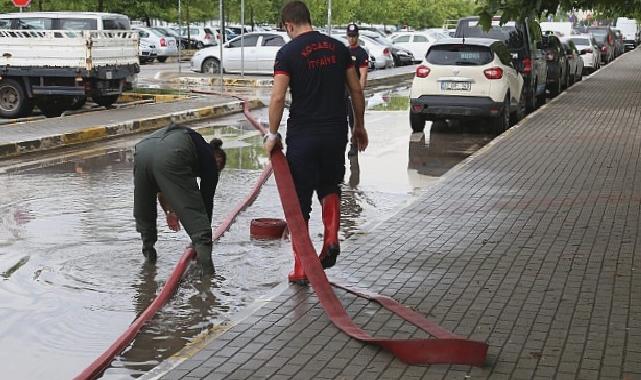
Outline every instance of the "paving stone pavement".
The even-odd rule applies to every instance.
[[[331,277],[388,295],[428,316],[455,333],[490,344],[487,364],[483,369],[464,366],[407,366],[376,346],[362,344],[341,333],[328,320],[311,288],[293,286],[161,378],[166,379],[529,379],[641,379],[641,125],[641,50],[625,55],[588,80],[576,86],[478,152],[421,195],[415,202],[370,232],[344,243],[338,266],[327,271]],[[375,305],[337,291],[351,316],[371,333],[383,337],[423,337],[422,333]]]

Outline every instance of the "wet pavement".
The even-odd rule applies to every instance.
[[[26,379],[67,379],[77,374],[107,348],[151,301],[169,275],[189,240],[184,232],[173,233],[159,220],[158,263],[154,266],[144,265],[132,214],[132,147],[140,138],[133,137],[29,159],[0,162],[0,258],[0,296],[3,300],[0,353],[4,377]],[[103,377],[109,379],[137,377],[184,348],[186,344],[228,322],[258,299],[282,291],[291,262],[289,242],[258,242],[249,240],[249,221],[256,217],[283,217],[273,179],[267,183],[255,204],[239,217],[231,229],[213,248],[217,275],[212,283],[203,283],[194,271],[189,271],[173,299],[149,324],[128,349],[114,361]],[[370,150],[348,161],[343,201],[342,238],[346,239],[379,223],[416,197],[420,190],[439,180],[439,176],[494,138],[474,131],[474,125],[456,133],[429,133],[425,136],[410,134],[407,117],[407,88],[395,88],[372,93],[368,98],[367,124],[370,135]],[[266,160],[261,144],[262,140],[241,115],[194,125],[208,138],[215,136],[222,138],[228,154],[227,168],[222,173],[215,199],[214,226],[245,196],[257,178]],[[320,245],[322,229],[318,207],[313,212],[310,228],[313,241]],[[253,112],[260,121],[267,122],[267,110]]]

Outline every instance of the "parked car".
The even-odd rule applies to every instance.
[[[421,62],[424,58],[429,47],[435,42],[448,37],[443,33],[439,33],[435,31],[430,32],[405,32],[397,34],[392,38],[392,41],[395,46],[399,46],[411,51],[416,62]]]
[[[186,27],[181,29],[180,32],[182,37],[187,37],[196,41],[196,48],[201,49],[208,46],[213,46],[217,44],[216,39],[214,33],[210,28],[204,27],[199,27],[191,26],[188,28]]]
[[[576,47],[579,51],[584,65],[584,73],[591,72],[600,69],[600,58],[599,49],[597,45],[596,40],[589,34],[572,35],[570,38],[574,43]]]
[[[572,39],[566,37],[560,39],[565,50],[568,63],[569,73],[569,85],[571,85],[578,81],[582,81],[583,69],[584,67],[582,58]]]
[[[168,57],[174,57],[178,55],[178,51],[177,42],[174,37],[167,37],[162,33],[156,30],[149,28],[136,27],[131,29],[140,32],[142,31],[146,32],[147,38],[152,45],[156,46],[157,52],[157,60],[162,63],[166,61]]]
[[[289,41],[287,34],[283,32],[253,32],[245,34],[244,39],[244,72],[258,74],[272,74],[274,66],[275,57],[279,49]],[[191,70],[204,73],[215,73],[220,71],[220,47],[209,47],[197,51],[193,56],[191,60]],[[238,37],[223,45],[223,70],[230,73],[241,72],[241,37]]]
[[[624,54],[625,50],[624,40],[623,35],[620,30],[612,28],[611,30],[613,31],[615,38],[615,56],[619,56],[623,54]]]
[[[139,61],[141,64],[153,62],[157,57],[157,50],[154,44],[154,39],[149,38],[150,35],[149,32],[143,31],[139,31]]]
[[[413,64],[415,60],[413,53],[411,51],[400,46],[395,46],[392,41],[382,36],[380,33],[372,31],[366,30],[361,30],[360,33],[365,36],[370,38],[389,49],[393,59],[395,66],[399,66]]]
[[[394,60],[390,49],[375,40],[363,35],[359,35],[359,45],[367,50],[370,55],[370,69],[382,69],[394,67]],[[337,39],[347,44],[348,44],[344,31],[342,32],[337,31],[336,34],[332,33],[332,37]]]
[[[525,84],[525,94],[527,111],[530,112],[545,103],[546,97],[547,71],[547,65],[542,53],[542,33],[539,25],[536,21],[528,19],[517,22],[510,22],[500,25],[500,18],[493,19],[490,31],[484,31],[479,24],[479,17],[466,17],[459,20],[456,32],[456,38],[466,38],[476,37],[497,39],[503,41],[513,55],[516,69],[523,75]]]
[[[588,29],[595,39],[599,48],[601,63],[606,64],[612,62],[615,58],[614,35],[608,26],[604,27],[592,27]]]
[[[565,51],[560,40],[557,36],[550,34],[543,36],[542,43],[543,49],[547,63],[547,74],[546,87],[551,97],[559,95],[562,90],[568,87],[568,66]]]
[[[160,27],[153,27],[152,29],[157,31],[166,37],[172,37],[176,39],[179,48],[184,49],[197,49],[197,42],[194,38],[189,39],[180,35],[178,31],[170,28]]]
[[[509,128],[511,121],[516,122],[525,115],[524,80],[514,65],[511,53],[502,41],[483,38],[456,38],[439,40],[431,46],[422,64],[417,67],[415,76],[410,93],[410,124],[413,132],[420,132],[424,130],[426,120],[441,122],[447,119],[460,119],[486,117],[490,118],[495,131],[499,133]]]

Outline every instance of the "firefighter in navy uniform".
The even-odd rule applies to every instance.
[[[359,30],[357,24],[352,23],[347,26],[346,32],[349,45],[348,49],[350,53],[361,88],[364,92],[367,83],[367,79],[369,64],[369,57],[367,52],[359,44]],[[350,131],[353,131],[354,125],[354,110],[349,92],[346,90],[346,104],[348,115]],[[352,157],[357,155],[357,146],[352,142],[347,156]]]
[[[324,243],[319,257],[324,268],[333,266],[340,251],[338,236],[340,217],[340,193],[345,171],[345,154],[348,130],[345,102],[345,85],[349,90],[354,107],[355,124],[353,132],[353,140],[359,150],[365,150],[369,141],[364,125],[364,97],[348,49],[343,43],[313,30],[309,10],[302,1],[291,1],[282,8],[281,20],[291,41],[280,49],[276,57],[274,69],[274,82],[269,109],[269,132],[265,137],[264,147],[268,153],[281,147],[280,136],[278,130],[282,117],[287,89],[291,89],[292,100],[287,123],[287,158],[304,218],[307,222],[310,216],[313,194],[315,190],[321,203],[324,228]],[[289,276],[290,282],[306,282],[306,277],[294,248],[295,263],[294,270]]]

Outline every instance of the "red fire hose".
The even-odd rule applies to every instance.
[[[468,340],[455,335],[424,318],[421,314],[405,307],[391,298],[362,290],[358,291],[336,283],[329,283],[306,229],[286,159],[281,151],[274,151],[271,157],[271,165],[267,164],[251,192],[226,218],[214,233],[214,240],[218,239],[227,231],[238,215],[255,201],[262,186],[271,174],[273,166],[279,192],[292,238],[300,249],[300,258],[306,275],[331,321],[346,334],[360,341],[379,345],[390,351],[401,360],[409,364],[434,364],[441,363],[480,366],[484,365],[488,348],[486,343]],[[427,332],[436,339],[393,339],[372,337],[354,323],[347,313],[332,289],[332,285],[356,295],[378,303],[386,309]],[[169,299],[176,289],[190,261],[194,259],[195,253],[192,248],[187,248],[167,282],[155,300],[105,352],[80,374],[73,379],[78,380],[94,379],[104,371],[115,356],[127,347],[141,329]],[[249,113],[248,103],[244,102],[244,114],[252,125],[264,134],[265,130]]]

